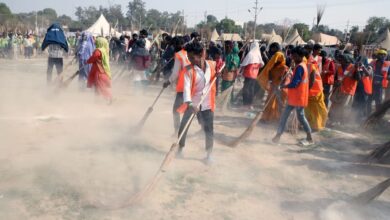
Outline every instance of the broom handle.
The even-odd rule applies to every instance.
[[[171,152],[175,151],[177,147],[177,146],[183,137],[186,130],[188,129],[192,122],[196,114],[196,113],[193,112],[185,125],[183,130],[182,131],[179,135],[178,139],[173,143],[169,152],[167,153],[165,158],[160,167],[159,172],[164,170],[164,169],[169,163],[172,159]],[[213,85],[216,81],[219,75],[216,74],[214,78],[210,84],[206,91],[203,95],[200,101],[197,106],[198,110],[207,96],[211,89]],[[224,69],[225,65],[226,64],[224,64],[217,73],[219,73]]]

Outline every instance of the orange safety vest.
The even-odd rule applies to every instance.
[[[345,94],[354,96],[356,91],[357,85],[357,80],[353,79],[352,77],[346,76],[341,65],[340,65],[337,70],[338,78],[339,81],[341,81],[341,92]],[[349,73],[355,74],[354,71],[355,71],[354,66],[355,65],[351,64],[346,68],[346,73],[351,74]]]
[[[243,73],[244,77],[253,79],[257,79],[258,73],[259,75],[259,70],[261,66],[261,64],[257,64],[258,63],[254,64],[250,64],[246,66],[245,67]]]
[[[325,63],[322,70],[322,80],[324,84],[333,85],[334,83],[334,77],[335,65],[333,60],[329,58],[325,60]],[[329,72],[332,64],[333,68],[332,72]],[[326,71],[327,71],[327,73],[323,73]]]
[[[388,87],[388,83],[389,83],[387,79],[388,75],[388,71],[390,66],[390,61],[384,61],[383,65],[382,66],[382,70],[381,70],[383,78],[382,81],[382,86],[383,88],[387,88]],[[376,67],[376,61],[374,61],[371,63],[373,67],[374,73],[375,75],[376,69],[375,71]]]
[[[307,68],[306,63],[302,62],[300,64],[295,67],[294,72],[292,78],[293,78],[299,65],[300,66],[304,69],[304,74],[303,74],[301,83],[295,88],[288,88],[287,94],[288,104],[288,105],[296,107],[305,107],[308,105],[309,93],[308,71]]]
[[[178,77],[176,88],[176,92],[183,92],[184,90],[184,75],[186,71],[186,69],[185,67],[190,64],[190,61],[188,60],[187,53],[183,48],[182,50],[176,53],[175,54],[175,59],[179,60],[180,64],[180,68],[179,72]]]
[[[363,76],[362,79],[362,81],[364,88],[365,93],[369,95],[372,95],[372,90],[373,78],[370,76]]]
[[[210,99],[209,98],[211,109],[211,111],[214,112],[215,108],[216,87],[216,83],[213,83],[211,86],[209,93]],[[213,81],[216,76],[216,69],[215,71],[216,66],[215,61],[206,60],[210,68],[210,83]],[[196,75],[195,69],[193,65],[191,65],[192,73],[192,84],[191,93],[191,97],[193,97],[195,93],[195,85],[196,79],[197,73]]]
[[[318,95],[319,93],[323,91],[323,88],[322,79],[319,73],[317,64],[312,63],[311,65],[309,62],[308,67],[308,75],[311,75],[312,73],[312,71],[314,71],[315,77],[312,87],[309,90],[309,97],[313,97]]]

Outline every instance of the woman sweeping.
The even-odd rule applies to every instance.
[[[103,96],[108,101],[109,105],[112,101],[111,84],[111,76],[109,62],[109,48],[108,41],[104,38],[100,37],[96,39],[96,48],[92,55],[88,60],[87,63],[92,65],[92,67],[88,77],[87,87],[90,88],[94,87],[96,94]]]

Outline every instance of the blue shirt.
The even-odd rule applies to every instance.
[[[304,71],[303,67],[299,65],[299,66],[296,67],[295,73],[291,81],[286,87],[289,88],[297,88],[302,81],[302,76],[303,78]]]

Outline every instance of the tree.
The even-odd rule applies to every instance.
[[[293,25],[293,29],[297,29],[298,32],[301,36],[304,41],[306,41],[310,40],[311,36],[311,31],[310,33],[309,26],[307,24],[301,23],[297,23]]]
[[[218,32],[231,33],[240,33],[242,29],[241,26],[236,25],[234,21],[234,20],[227,18],[223,18],[216,26],[216,28]]]
[[[130,22],[130,28],[133,29],[134,29],[137,25],[140,30],[142,27],[142,21],[144,21],[146,13],[145,4],[146,3],[141,0],[133,0],[133,1],[128,3],[128,10],[126,14],[128,19]]]
[[[58,17],[57,20],[62,26],[66,26],[64,25],[68,26],[72,24],[72,18],[66,15],[62,15]]]
[[[0,21],[3,21],[7,19],[8,18],[12,17],[12,13],[8,6],[4,3],[0,3],[0,19],[1,17]]]

